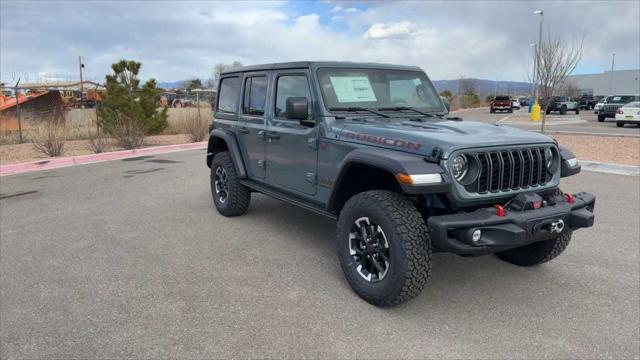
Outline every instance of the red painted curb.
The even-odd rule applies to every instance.
[[[13,164],[4,165],[0,165],[0,176],[10,175],[42,170],[52,169],[84,164],[141,156],[146,155],[153,155],[188,150],[206,148],[208,142],[204,142],[179,144],[118,151],[96,154],[76,156],[60,158],[53,158],[34,162]]]

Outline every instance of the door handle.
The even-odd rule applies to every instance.
[[[272,132],[266,132],[265,134],[266,138],[273,139],[280,139],[280,134],[276,132],[270,131]]]
[[[250,129],[246,127],[240,127],[238,130],[239,132],[243,134],[247,134],[250,133]]]

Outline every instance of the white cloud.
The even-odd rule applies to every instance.
[[[122,58],[131,58],[143,62],[141,78],[154,77],[164,82],[195,77],[209,77],[215,63],[239,61],[248,64],[302,60],[337,60],[394,63],[420,66],[434,79],[452,79],[462,75],[483,78],[498,78],[520,81],[525,79],[525,62],[531,55],[529,44],[537,39],[537,20],[531,10],[540,4],[525,2],[504,3],[448,2],[413,2],[410,6],[401,2],[369,2],[366,9],[355,13],[325,11],[317,14],[300,14],[285,3],[261,2],[195,2],[169,7],[163,3],[133,2],[124,7],[121,3],[96,2],[82,10],[82,16],[78,16],[77,4],[65,2],[8,2],[0,0],[0,76],[5,82],[29,72],[34,79],[42,71],[57,77],[77,74],[77,55],[83,55],[87,77],[103,81],[112,63]],[[640,10],[637,2],[585,3],[590,6],[575,6],[573,17],[560,16],[565,7],[561,3],[545,2],[545,30],[567,39],[585,36],[585,49],[582,63],[596,71],[603,71],[610,67],[611,53],[616,52],[616,68],[640,68],[640,36],[636,28],[623,25],[637,23]],[[612,16],[599,17],[605,11]],[[47,16],[55,11],[56,17]]]
[[[360,9],[352,7],[348,8],[347,7],[344,11],[344,12],[349,13],[357,13],[361,11]]]
[[[408,20],[395,23],[375,23],[367,30],[365,34],[365,38],[373,39],[394,38],[398,38],[405,37],[412,32],[411,28],[411,24]]]
[[[341,6],[338,5],[334,6],[331,10],[331,12],[340,12],[343,8]]]

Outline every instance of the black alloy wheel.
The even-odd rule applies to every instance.
[[[389,244],[382,228],[378,225],[374,223],[367,217],[362,217],[355,220],[351,227],[351,231],[349,234],[349,252],[354,261],[353,263],[359,275],[368,282],[377,282],[382,280],[387,274],[390,267]]]

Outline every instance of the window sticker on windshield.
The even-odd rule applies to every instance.
[[[339,103],[358,102],[375,102],[377,100],[367,76],[355,76],[351,77],[337,76],[330,76],[330,80]]]

